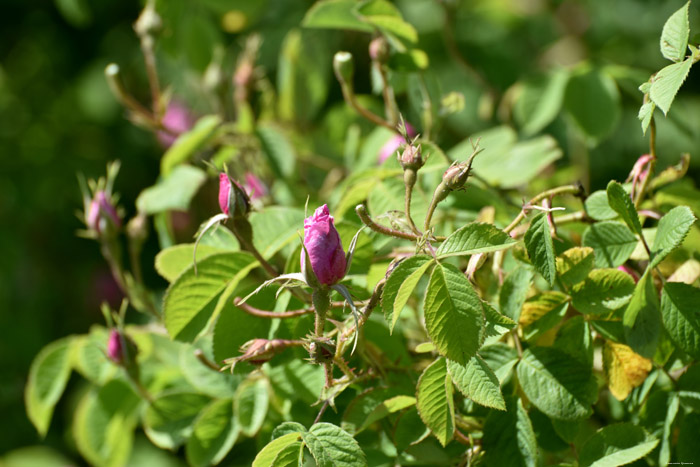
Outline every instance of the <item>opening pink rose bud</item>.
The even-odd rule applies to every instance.
[[[391,156],[400,148],[402,144],[411,143],[408,141],[401,135],[394,135],[384,144],[380,150],[378,159],[380,164],[387,160]],[[405,126],[408,137],[412,138],[416,136],[415,130],[410,124],[406,123]]]
[[[309,257],[313,272],[320,283],[324,285],[332,285],[338,282],[346,275],[346,259],[339,235],[334,225],[334,218],[330,216],[328,207],[324,204],[315,211],[313,215],[304,220],[304,245]],[[306,254],[302,250],[301,259],[302,271],[306,269]]]
[[[173,144],[179,135],[190,130],[196,121],[186,106],[176,101],[171,101],[162,119],[162,125],[169,131],[159,131],[156,136],[163,147],[169,147]]]
[[[124,359],[124,350],[122,342],[122,338],[119,333],[116,329],[112,329],[110,332],[107,345],[107,355],[109,359],[118,364],[122,363]]]
[[[245,191],[236,181],[231,179],[226,173],[222,172],[219,176],[219,191],[218,200],[222,213],[232,218],[244,217],[249,213],[250,202],[249,198]]]
[[[121,220],[115,208],[104,191],[101,190],[96,192],[94,197],[90,204],[86,219],[86,225],[91,229],[99,233],[103,231],[107,227],[106,223],[111,222],[114,226],[119,227],[121,224]]]

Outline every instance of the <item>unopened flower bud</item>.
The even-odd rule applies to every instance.
[[[416,146],[409,144],[405,146],[405,147],[402,153],[398,155],[398,159],[400,164],[404,170],[411,170],[416,171],[422,167],[424,162],[422,158],[421,149],[420,145]]]
[[[104,232],[110,225],[117,228],[121,226],[121,220],[115,208],[107,195],[103,190],[99,190],[95,194],[89,206],[89,210],[86,214],[86,225],[92,230],[98,233]]]
[[[443,173],[443,181],[449,190],[456,190],[464,186],[470,174],[471,163],[460,162],[452,165]]]
[[[375,38],[370,42],[369,49],[369,54],[371,59],[380,63],[384,63],[388,60],[389,56],[389,45],[384,37],[379,36]]]
[[[135,241],[142,243],[147,239],[148,235],[148,220],[146,214],[142,213],[139,213],[129,221],[126,228],[129,238]]]
[[[122,363],[124,359],[124,347],[122,343],[122,337],[116,329],[112,329],[110,332],[107,345],[107,355],[109,359],[118,364]]]
[[[268,194],[268,190],[266,186],[262,181],[262,180],[255,175],[249,172],[245,173],[245,182],[244,187],[249,196],[251,200],[259,199],[264,197]]]
[[[157,132],[157,137],[162,146],[169,147],[173,144],[179,135],[188,131],[193,127],[195,120],[188,107],[177,100],[173,100],[169,104],[161,121],[162,127],[165,129]]]
[[[315,211],[313,215],[304,220],[304,250],[301,255],[301,262],[302,270],[306,269],[306,257],[308,252],[311,268],[318,281],[324,285],[332,285],[338,283],[346,274],[346,258],[339,235],[334,225],[334,219],[330,215],[328,206],[324,204]]]
[[[148,1],[134,25],[134,29],[138,36],[151,36],[159,33],[162,28],[162,20],[156,11],[153,1]]]
[[[250,210],[250,200],[244,189],[234,180],[230,178],[227,174],[222,172],[219,177],[219,194],[218,198],[221,212],[234,219],[246,217]]]
[[[352,89],[354,72],[354,64],[353,57],[349,52],[341,51],[335,54],[333,61],[333,66],[335,74],[337,78],[343,86],[346,86],[350,89]]]

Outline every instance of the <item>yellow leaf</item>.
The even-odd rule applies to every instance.
[[[652,367],[652,361],[637,354],[629,347],[625,345],[607,341],[603,350],[603,360],[604,368],[609,388],[614,397],[621,401],[627,398],[630,392],[636,387],[643,383]]]

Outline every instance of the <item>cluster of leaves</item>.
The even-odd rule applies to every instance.
[[[161,248],[154,268],[169,284],[163,296],[125,280],[125,291],[138,311],[147,311],[152,300],[155,316],[140,315],[123,329],[137,349],[134,374],[115,365],[105,354],[108,331],[102,327],[49,344],[35,359],[26,391],[27,413],[43,436],[73,369],[90,382],[77,403],[72,430],[78,452],[93,465],[122,465],[135,462],[130,452],[140,429],[159,449],[183,450],[189,465],[209,465],[225,461],[257,466],[320,465],[535,465],[546,463],[617,466],[637,461],[652,465],[698,460],[692,441],[700,426],[700,316],[697,311],[700,277],[697,190],[683,178],[688,162],[659,172],[634,170],[629,183],[610,182],[605,189],[584,197],[580,185],[547,186],[537,177],[563,156],[556,139],[542,132],[565,109],[580,137],[594,143],[612,130],[615,112],[590,108],[590,95],[619,97],[615,82],[604,72],[584,64],[574,69],[553,71],[545,81],[521,84],[512,112],[521,134],[505,122],[469,136],[444,152],[450,140],[439,129],[462,110],[455,94],[443,95],[439,83],[425,84],[431,66],[415,27],[387,0],[326,0],[313,5],[282,45],[276,94],[266,77],[258,77],[249,100],[236,102],[236,120],[231,122],[225,110],[202,117],[162,155],[160,181],[143,191],[135,204],[140,214],[153,217]],[[325,336],[333,349],[331,378],[302,345],[289,345],[278,354],[240,360],[232,372],[220,372],[223,362],[246,353],[254,339],[297,344],[314,331],[313,312],[304,289],[264,288],[243,306],[240,301],[269,278],[270,269],[281,274],[300,271],[298,232],[303,226],[306,185],[318,188],[312,197],[330,204],[343,245],[348,246],[359,228],[352,266],[344,281],[361,307],[361,329],[339,306],[331,311]],[[396,158],[377,164],[378,150],[396,134],[360,121],[345,104],[327,111],[316,146],[299,137],[324,107],[330,87],[331,45],[317,29],[347,30],[385,40],[391,52],[372,72],[391,127],[392,108],[403,91],[419,110],[405,115],[421,124],[423,165],[414,188],[407,188]],[[245,220],[207,231],[195,251],[194,243],[176,244],[171,212],[187,210],[209,178],[204,160],[218,169],[228,162],[238,176],[252,169],[270,184],[270,193]],[[430,196],[453,161],[465,159],[477,138],[485,151],[475,159],[467,192],[455,191],[432,213]],[[695,48],[686,60],[688,5],[672,16],[662,34],[662,54],[681,65],[694,62]],[[656,105],[668,112],[668,89],[653,90],[665,82],[663,69],[651,84],[648,126]],[[381,114],[379,99],[355,95],[352,106]],[[409,230],[408,216],[426,220],[424,233]],[[544,189],[522,206],[520,188]],[[564,169],[546,183],[574,182]],[[352,355],[346,344],[359,332],[358,350]],[[323,159],[313,153],[324,149],[340,157]],[[574,212],[555,216],[561,206]],[[485,85],[484,99],[494,99]]]

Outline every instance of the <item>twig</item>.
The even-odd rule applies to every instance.
[[[364,203],[356,206],[356,212],[363,223],[372,230],[385,235],[408,240],[420,240],[424,237],[414,234],[400,231],[379,225],[371,219]],[[433,236],[434,241],[444,241],[446,237],[438,236]]]
[[[314,313],[313,308],[305,309],[293,310],[282,312],[269,311],[263,310],[253,307],[246,303],[241,303],[241,297],[236,297],[233,302],[235,306],[241,309],[245,312],[252,315],[263,318],[272,318],[270,319],[279,318],[284,319],[289,318],[293,318],[304,315]]]
[[[527,206],[532,206],[537,204],[547,198],[552,198],[559,195],[566,194],[572,194],[578,196],[583,196],[584,191],[581,184],[575,184],[573,185],[567,185],[547,190],[533,197],[526,205]],[[518,215],[507,227],[502,230],[507,233],[508,233],[514,229],[526,216],[528,209],[524,207]]]

